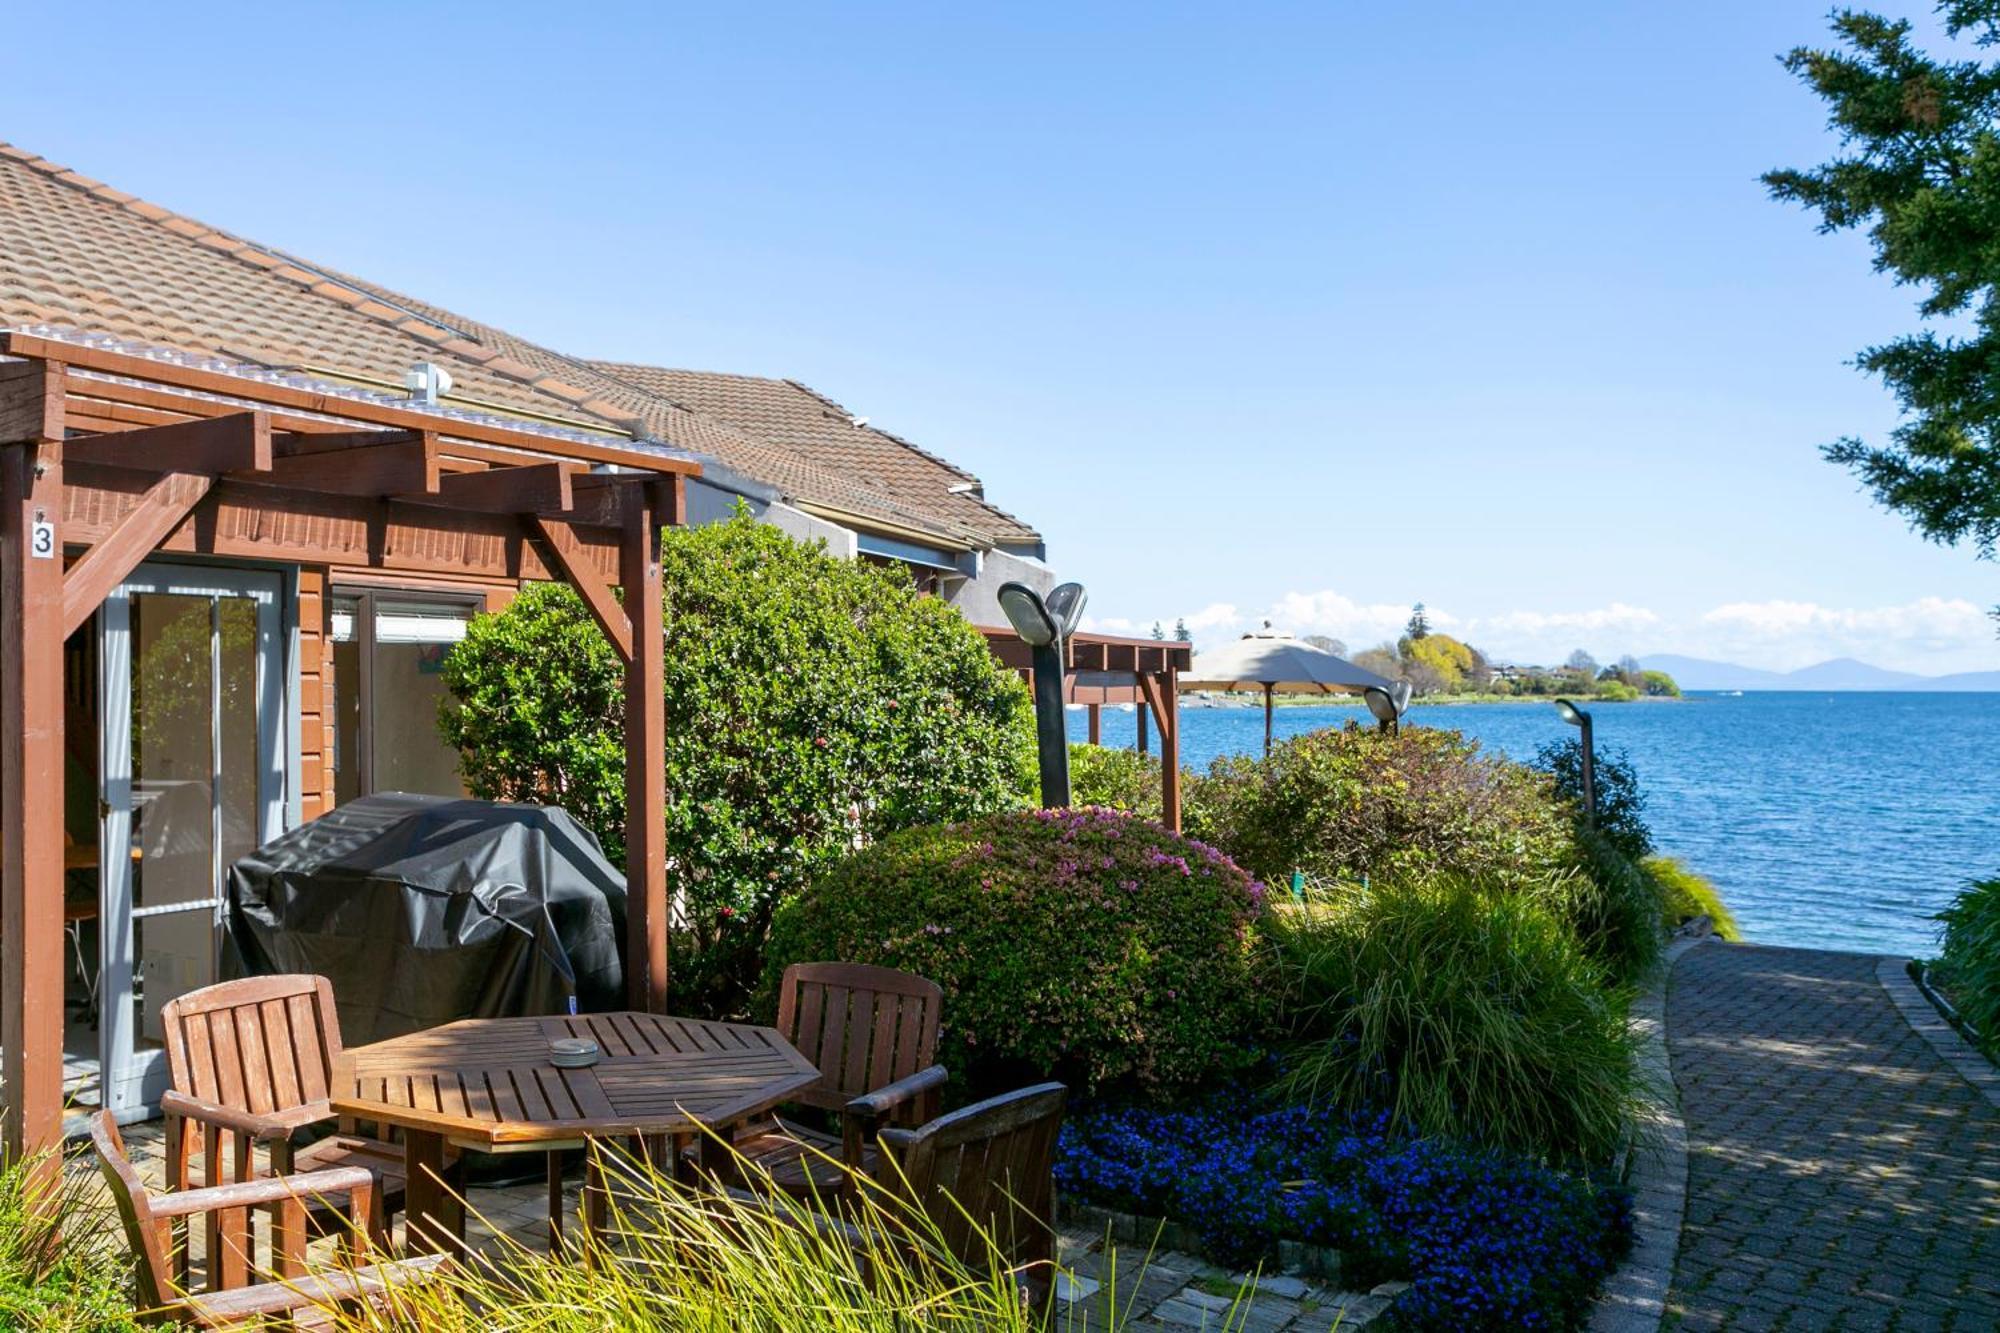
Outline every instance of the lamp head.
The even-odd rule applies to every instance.
[[[1568,699],[1558,698],[1554,702],[1556,708],[1563,721],[1572,726],[1583,727],[1589,722],[1589,714],[1578,708]]]
[[[1387,724],[1397,722],[1401,712],[1390,692],[1379,686],[1366,686],[1363,691],[1363,699],[1372,715],[1380,722]]]
[[[1069,582],[1056,586],[1045,598],[1045,608],[1058,627],[1059,636],[1066,640],[1073,634],[1080,620],[1087,598],[1086,591],[1080,583]]]
[[[1038,592],[1031,585],[1009,581],[1000,587],[996,596],[1013,629],[1023,642],[1032,647],[1043,647],[1055,642],[1062,632],[1061,627]]]

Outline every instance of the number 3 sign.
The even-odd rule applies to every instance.
[[[56,553],[56,532],[54,523],[37,515],[32,523],[30,531],[30,554],[33,558],[44,559],[53,559]]]

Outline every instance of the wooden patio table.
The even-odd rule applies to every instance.
[[[465,1020],[344,1051],[335,1064],[331,1109],[342,1116],[397,1126],[403,1134],[408,1171],[406,1229],[408,1248],[419,1252],[440,1249],[463,1237],[462,1204],[446,1182],[447,1146],[493,1153],[548,1153],[552,1240],[561,1240],[561,1152],[604,1138],[655,1140],[699,1133],[719,1151],[730,1127],[764,1113],[820,1079],[818,1069],[773,1029],[631,1011],[573,1016]],[[551,1060],[551,1041],[573,1037],[595,1040],[602,1053],[599,1063],[585,1068],[558,1068]],[[586,1184],[586,1225],[601,1223],[603,1184],[593,1176]]]

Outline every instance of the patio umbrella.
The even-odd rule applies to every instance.
[[[1267,629],[1263,632],[1247,634],[1235,642],[1194,656],[1189,673],[1178,682],[1182,690],[1203,689],[1234,691],[1263,690],[1265,707],[1265,751],[1268,756],[1272,743],[1274,693],[1357,694],[1372,686],[1390,690],[1393,682],[1302,640]]]

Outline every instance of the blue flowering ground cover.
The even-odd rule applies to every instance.
[[[1595,1291],[1631,1244],[1630,1194],[1512,1155],[1463,1143],[1391,1136],[1385,1121],[1353,1120],[1300,1107],[1247,1113],[1241,1104],[1166,1110],[1142,1106],[1089,1106],[1073,1113],[1063,1131],[1057,1166],[1057,1185],[1070,1197],[1101,1206],[1176,1221],[1195,1230],[1212,1260],[1247,1269],[1271,1261],[1282,1238],[1341,1251],[1345,1284],[1365,1286],[1396,1278],[1411,1283],[1391,1307],[1397,1326],[1409,1330],[1567,1329],[1580,1325]]]

